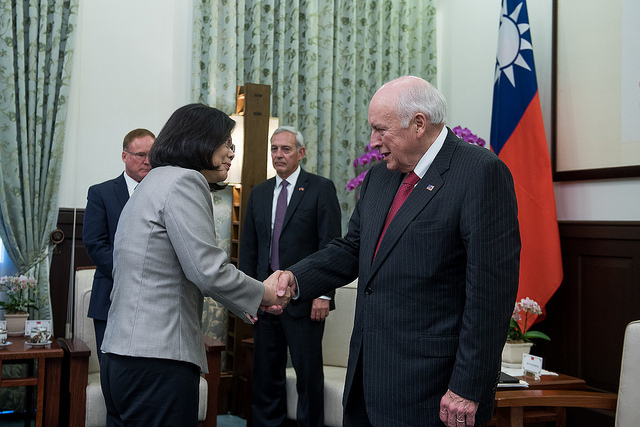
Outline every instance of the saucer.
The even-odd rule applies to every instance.
[[[50,340],[49,341],[42,343],[38,343],[26,342],[24,343],[30,346],[37,347],[43,347],[47,345],[49,345],[53,342]]]
[[[12,342],[8,341],[7,340],[4,344],[0,343],[0,348],[3,348],[8,346],[12,344]]]

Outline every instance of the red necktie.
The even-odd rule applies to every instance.
[[[411,192],[420,179],[414,171],[410,172],[402,183],[394,199],[390,210],[387,217],[374,254],[374,259],[384,235],[391,221]]]

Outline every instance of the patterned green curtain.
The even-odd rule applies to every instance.
[[[403,75],[418,75],[432,82],[436,79],[435,11],[434,0],[236,0],[196,0],[194,14],[192,99],[221,109],[229,113],[235,112],[236,86],[246,82],[271,85],[271,116],[279,117],[281,125],[290,125],[298,127],[305,137],[306,155],[303,164],[306,170],[328,177],[335,182],[343,214],[343,231],[355,203],[355,194],[346,191],[346,185],[355,175],[352,161],[362,153],[370,138],[370,131],[367,123],[368,103],[375,90],[384,82]]]
[[[19,273],[35,276],[38,284],[39,312],[31,314],[31,318],[51,319],[51,306],[49,292],[49,234],[56,227],[58,194],[63,151],[64,128],[67,110],[74,30],[77,17],[78,0],[41,0],[37,2],[26,0],[0,0],[0,234],[9,255]]]
[[[231,185],[223,189],[212,193],[216,238],[216,244],[223,249],[229,254],[231,247],[231,238],[232,212],[231,208],[233,201],[233,194]],[[222,304],[209,297],[205,297],[202,321],[204,334],[220,340],[224,342],[227,335],[228,328],[226,310]],[[226,353],[223,353],[223,366],[225,365]]]

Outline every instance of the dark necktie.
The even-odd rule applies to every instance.
[[[273,229],[271,245],[271,260],[270,265],[272,270],[275,271],[279,269],[279,240],[285,215],[287,208],[287,189],[288,183],[286,180],[282,180],[281,184],[281,188],[276,205],[276,210]]]
[[[412,171],[407,176],[402,183],[392,203],[392,205],[387,217],[374,254],[374,259],[384,235],[391,221],[409,195],[420,178]]]

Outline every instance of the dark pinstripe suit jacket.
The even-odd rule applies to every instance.
[[[335,240],[326,248],[289,268],[297,276],[302,299],[312,298],[336,286],[341,286],[358,277],[358,293],[343,404],[347,413],[356,364],[361,357],[365,402],[369,419],[375,425],[439,425],[439,403],[447,388],[467,399],[481,402],[475,421],[482,423],[491,417],[501,353],[518,286],[520,242],[516,200],[512,177],[506,165],[488,150],[467,144],[458,138],[449,130],[445,143],[429,169],[391,222],[373,262],[374,251],[388,211],[403,176],[381,164],[371,169],[365,180],[345,238]]]

